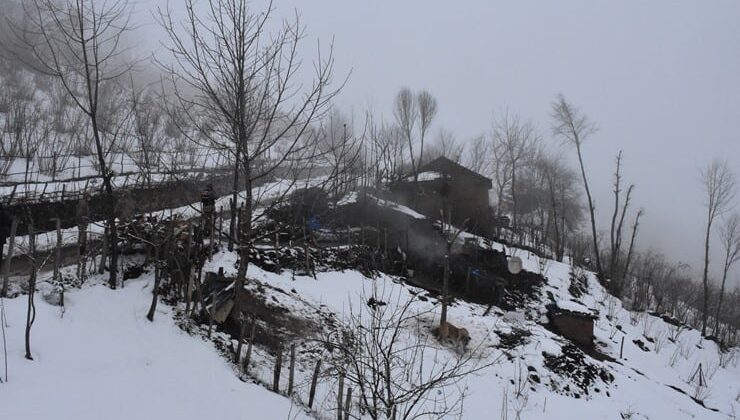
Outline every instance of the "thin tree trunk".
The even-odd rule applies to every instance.
[[[3,283],[1,296],[6,298],[9,281],[10,269],[14,252],[15,238],[18,222],[17,218],[13,218],[11,225],[10,238],[8,245],[7,255],[5,261],[3,276]]]
[[[704,248],[704,258],[703,275],[702,279],[703,287],[702,312],[702,336],[706,336],[706,330],[708,319],[709,307],[709,287],[708,280],[709,258],[710,236],[712,223],[713,221],[710,215],[707,221],[707,225]]]
[[[595,210],[592,197],[587,179],[581,151],[580,143],[579,141],[576,145],[578,158],[585,190],[587,195],[591,226],[594,257],[595,258],[597,274],[601,277],[603,274],[598,245],[598,241],[595,217]]]
[[[36,312],[34,299],[36,284],[37,267],[36,266],[36,251],[35,232],[33,222],[29,221],[28,229],[29,239],[29,246],[31,254],[31,271],[28,284],[28,300],[26,324],[25,335],[25,358],[29,360],[33,360],[32,354],[31,354],[30,341],[31,328],[35,320]]]

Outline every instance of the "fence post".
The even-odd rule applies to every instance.
[[[348,387],[347,389],[345,402],[344,405],[344,418],[345,420],[349,420],[350,418],[351,406],[352,388]]]
[[[318,378],[320,371],[322,360],[318,358],[312,377],[311,384],[309,394],[309,398],[308,407],[311,409],[314,401],[316,387]]]
[[[282,354],[283,352],[282,345],[279,345],[278,350],[274,372],[273,381],[273,392],[278,393],[279,391],[279,384],[282,365]]]
[[[222,245],[223,239],[223,217],[224,219],[223,212],[223,205],[220,206],[219,217],[219,244]]]
[[[55,256],[53,276],[53,281],[61,285],[60,271],[60,267],[62,263],[61,258],[62,237],[61,226],[61,218],[55,218],[55,224],[57,241],[56,243]]]
[[[288,387],[288,394],[289,396],[293,394],[294,377],[295,361],[295,353],[296,345],[291,343],[290,352],[289,378]]]
[[[39,196],[39,201],[41,201],[42,200],[44,196],[48,186],[48,182],[46,182],[43,189],[40,198]]]
[[[241,350],[243,345],[243,341],[247,324],[243,314],[239,314],[239,324],[240,322],[239,329],[238,340],[237,346],[235,352],[235,363],[238,365],[240,361],[241,354]]]
[[[247,373],[249,365],[250,362],[253,345],[255,339],[256,325],[256,319],[253,315],[249,342],[247,348],[247,353],[246,353],[243,365],[243,370]]]
[[[102,253],[100,262],[100,266],[98,268],[98,273],[103,274],[105,269],[105,265],[107,257],[108,252],[108,230],[107,225],[104,229],[102,244]]]
[[[338,386],[337,407],[338,407],[337,418],[339,420],[343,420],[343,403],[344,389],[343,391],[344,385],[344,374],[340,373]]]
[[[18,219],[14,217],[12,220],[11,226],[10,237],[7,254],[5,261],[3,279],[3,285],[1,294],[3,297],[7,296],[7,290],[9,281],[10,269],[11,264],[13,256],[15,239],[17,228],[18,223]]]
[[[470,282],[471,268],[472,267],[468,266],[466,280],[466,294],[469,294],[470,290]]]

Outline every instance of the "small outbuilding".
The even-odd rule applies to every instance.
[[[594,340],[594,322],[598,317],[598,313],[577,302],[571,301],[558,301],[547,306],[548,319],[552,328],[561,335],[579,345],[592,348]]]

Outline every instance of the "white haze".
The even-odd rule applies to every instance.
[[[612,202],[611,185],[615,154],[623,149],[625,181],[637,184],[633,204],[646,208],[639,239],[641,248],[654,247],[673,259],[689,263],[697,273],[701,263],[704,218],[699,169],[714,157],[727,158],[736,174],[740,174],[740,1],[569,1],[547,2],[530,0],[511,2],[485,0],[458,2],[419,0],[408,1],[282,0],[275,3],[278,15],[289,16],[297,9],[307,30],[304,57],[308,66],[317,38],[325,47],[334,40],[337,78],[353,72],[336,105],[359,116],[369,107],[389,119],[393,96],[401,86],[430,90],[440,102],[436,126],[452,130],[460,140],[470,138],[490,129],[492,113],[507,109],[537,123],[551,148],[560,147],[550,134],[550,103],[557,93],[562,93],[599,124],[600,130],[586,145],[584,151],[602,229],[606,228]],[[137,34],[143,51],[156,50],[163,34],[152,21],[152,11],[165,0],[135,3],[137,19],[142,22]],[[719,245],[715,244],[714,273],[719,272]],[[177,11],[183,3],[172,0],[169,6]],[[263,8],[266,1],[254,1],[255,8]],[[736,285],[740,271],[731,274]]]

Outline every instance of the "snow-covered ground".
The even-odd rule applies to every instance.
[[[545,366],[543,352],[557,356],[569,342],[543,327],[539,322],[544,321],[542,308],[533,307],[525,312],[493,313],[484,317],[485,306],[458,302],[449,311],[450,322],[469,329],[472,337],[471,349],[495,349],[486,352],[486,356],[497,363],[463,381],[467,388],[463,418],[511,418],[584,419],[609,419],[634,414],[632,418],[663,419],[693,418],[698,419],[727,419],[740,411],[740,371],[737,359],[737,349],[724,357],[725,367],[720,366],[720,354],[713,342],[701,339],[696,330],[683,330],[673,344],[667,339],[675,328],[659,318],[644,314],[637,315],[637,322],[632,326],[629,312],[624,310],[619,302],[604,295],[603,289],[591,281],[588,293],[580,301],[601,313],[596,325],[595,333],[600,351],[615,358],[617,362],[602,362],[586,357],[588,363],[613,375],[615,380],[610,383],[595,380],[587,395],[566,375],[553,372]],[[285,290],[291,290],[301,301],[288,301],[291,311],[310,312],[311,306],[324,307],[342,317],[347,315],[351,307],[362,306],[374,287],[388,296],[408,296],[415,289],[382,275],[375,279],[369,279],[354,271],[319,273],[316,278],[273,274],[250,266],[251,277],[260,282]],[[564,299],[568,296],[567,285],[569,266],[551,261],[547,271],[549,284],[544,292],[549,291]],[[497,349],[502,336],[516,330],[524,330],[530,333],[519,346],[511,349]],[[431,300],[414,302],[414,311],[438,314],[438,302]],[[706,387],[698,387],[698,376],[692,382],[690,378],[701,362],[708,382]],[[452,359],[456,356],[451,348],[436,356]],[[623,359],[618,359],[622,335],[625,339]],[[648,351],[641,350],[632,340],[642,339]],[[703,407],[689,397],[697,397],[716,412]],[[530,270],[535,261],[525,258]],[[286,301],[284,295],[276,293],[275,298]],[[539,381],[533,380],[531,373],[535,373]],[[680,388],[685,394],[668,386]],[[611,314],[613,321],[606,319]]]
[[[538,300],[515,312],[504,312],[495,308],[486,315],[486,306],[457,301],[449,310],[449,321],[471,332],[470,350],[488,367],[441,391],[449,400],[465,392],[462,419],[734,419],[740,411],[740,373],[738,348],[722,354],[714,342],[704,340],[696,330],[675,326],[649,314],[629,312],[597,283],[592,273],[583,272],[588,281],[582,296],[574,297],[569,290],[571,265],[540,258],[524,250],[507,248],[508,253],[522,258],[525,270],[540,273],[547,278]],[[232,366],[201,336],[184,334],[173,319],[175,310],[161,303],[153,324],[144,319],[151,297],[151,274],[129,281],[124,290],[112,291],[103,286],[90,286],[66,294],[67,306],[63,318],[59,308],[37,299],[38,314],[32,337],[33,362],[23,359],[23,337],[26,300],[24,296],[5,301],[8,318],[10,382],[0,385],[0,418],[261,418],[300,418],[306,416],[298,403],[273,394],[258,385],[241,382]],[[248,289],[275,309],[308,320],[328,330],[327,318],[347,323],[350,314],[365,306],[374,291],[391,306],[412,298],[411,311],[420,314],[418,322],[405,328],[404,341],[418,339],[433,347],[425,356],[425,363],[444,363],[458,358],[456,349],[436,343],[430,329],[439,319],[439,300],[392,277],[380,274],[373,279],[353,270],[317,273],[316,278],[286,272],[275,274],[250,265]],[[546,328],[545,305],[555,301],[562,307],[599,312],[595,324],[596,349],[611,359],[599,361],[574,349],[570,342]],[[316,333],[308,330],[297,345],[296,400],[305,404],[312,369],[317,359],[326,353],[314,352]],[[321,418],[336,418],[336,378],[328,371],[319,381],[314,414]],[[249,373],[261,383],[271,383],[274,357],[267,349],[256,348]],[[236,254],[220,251],[205,268],[214,272],[222,266],[227,274],[235,274]],[[407,210],[389,202],[388,208],[408,214]],[[221,332],[214,339],[229,342]],[[464,232],[459,241],[475,237]],[[353,414],[360,415],[355,400]],[[284,368],[282,383],[288,378]]]
[[[258,419],[300,419],[309,417],[288,399],[272,393],[257,384],[240,381],[230,365],[218,353],[213,344],[187,334],[177,327],[170,307],[160,303],[153,324],[145,318],[151,300],[151,275],[138,280],[131,280],[124,289],[114,291],[98,284],[65,294],[66,310],[63,315],[59,307],[48,304],[39,293],[36,300],[37,314],[31,337],[32,361],[24,359],[24,338],[27,296],[4,300],[7,321],[6,334],[8,341],[8,382],[0,385],[0,419],[126,419]],[[5,372],[0,366],[0,376]]]

